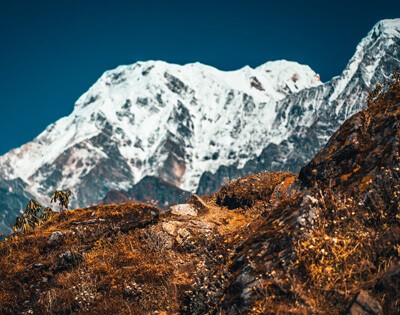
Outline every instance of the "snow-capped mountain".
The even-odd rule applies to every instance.
[[[7,179],[20,178],[41,194],[48,194],[57,187],[62,188],[71,187],[82,205],[98,201],[109,189],[127,189],[147,175],[157,176],[185,190],[195,191],[201,175],[206,171],[216,171],[220,165],[231,164],[239,161],[243,164],[260,153],[276,114],[275,104],[295,92],[321,84],[318,77],[309,67],[286,61],[269,62],[255,69],[248,67],[233,72],[224,72],[202,64],[192,64],[181,66],[158,61],[148,61],[120,67],[105,73],[76,103],[73,112],[50,126],[32,142],[12,151],[0,158],[0,164]]]
[[[316,153],[344,120],[364,106],[367,91],[390,74],[400,63],[400,19],[380,21],[362,41],[342,75],[325,84],[321,83],[318,76],[310,67],[287,61],[268,62],[254,69],[247,67],[234,71],[223,71],[198,63],[181,66],[158,61],[139,62],[107,71],[76,103],[72,113],[51,125],[31,142],[0,157],[0,178],[9,181],[20,181],[41,198],[47,196],[55,189],[71,189],[74,195],[73,206],[83,206],[98,202],[110,190],[128,190],[147,176],[157,177],[186,191],[208,192],[218,187],[223,180],[262,170],[297,170]]]

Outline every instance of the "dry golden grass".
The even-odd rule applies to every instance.
[[[400,131],[394,129],[400,116],[400,82],[385,94],[371,101],[367,110],[356,115],[344,124],[327,147],[297,176],[285,172],[256,174],[228,183],[218,193],[202,198],[206,205],[197,216],[181,216],[168,211],[159,214],[156,208],[143,204],[104,205],[64,212],[28,233],[15,235],[0,243],[0,314],[31,312],[42,314],[152,314],[156,311],[160,314],[222,314],[230,312],[249,314],[342,314],[360,289],[370,292],[388,314],[400,313],[400,223],[399,219],[400,173],[398,148]],[[62,231],[62,239],[54,244],[47,243],[53,231]],[[358,138],[358,148],[348,139],[354,133]]]
[[[339,199],[337,195],[330,191],[326,191],[320,198],[322,202],[316,210],[320,218],[310,229],[303,232],[296,245],[296,259],[293,263],[291,268],[301,276],[300,286],[310,290],[316,305],[323,305],[334,313],[344,311],[350,301],[360,289],[371,289],[384,274],[397,263],[400,257],[396,251],[396,245],[400,239],[399,223],[393,222],[389,224],[387,213],[383,210],[377,213],[370,213],[369,209],[356,203],[352,198]],[[375,226],[369,224],[371,215],[374,216]],[[385,296],[381,295],[381,303]],[[380,226],[385,229],[376,228]]]
[[[24,301],[29,300],[36,303],[29,306],[38,313],[67,313],[71,311],[89,312],[111,310],[120,306],[124,309],[123,313],[129,313],[139,309],[126,299],[124,291],[130,278],[147,284],[143,289],[151,292],[172,291],[165,280],[171,272],[171,268],[160,255],[156,255],[141,244],[137,230],[157,221],[158,210],[147,205],[137,204],[123,204],[118,206],[112,205],[65,211],[55,217],[49,222],[26,234],[17,234],[0,243],[0,288],[0,313],[12,313],[24,307]],[[159,298],[157,303],[141,298],[141,307],[147,311],[159,309],[171,302]],[[76,254],[77,259],[68,266],[59,269],[60,255],[67,251]],[[62,243],[55,245],[47,244],[51,234],[55,230],[63,232]],[[36,269],[33,264],[43,264]],[[17,296],[15,292],[23,292]]]

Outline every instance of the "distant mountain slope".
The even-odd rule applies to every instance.
[[[34,197],[33,193],[29,191],[29,187],[22,180],[18,178],[13,180],[5,180],[0,178],[0,232],[6,235],[12,231],[12,227],[15,222],[15,217],[19,214],[20,210],[24,209],[29,200]],[[0,235],[0,239],[3,237]]]
[[[76,190],[78,200],[86,203],[95,202],[110,189],[126,189],[147,175],[156,176],[186,190],[196,190],[200,176],[206,170],[216,170],[220,164],[243,163],[260,150],[261,140],[267,140],[267,132],[271,127],[264,122],[273,122],[276,102],[299,90],[321,84],[317,76],[309,67],[286,61],[270,62],[256,69],[246,67],[237,71],[225,72],[200,64],[180,66],[157,61],[149,61],[121,67],[107,72],[78,100],[72,113],[49,127],[32,142],[10,152],[0,158],[0,164],[6,178],[21,178],[26,182],[32,184],[39,193],[49,193],[55,186],[70,187]],[[103,183],[93,183],[93,175],[105,174]]]
[[[70,188],[73,192],[72,206],[83,206],[99,202],[110,190],[127,191],[146,176],[156,177],[185,191],[204,193],[215,191],[224,180],[267,169],[296,171],[316,153],[344,120],[362,107],[366,92],[377,82],[388,76],[400,61],[400,19],[382,21],[375,25],[367,37],[363,39],[342,75],[325,84],[321,83],[317,74],[307,66],[285,60],[269,62],[254,69],[246,67],[236,71],[224,72],[199,63],[180,66],[158,61],[141,62],[107,71],[76,103],[72,113],[51,125],[31,142],[0,157],[0,177],[4,180],[21,180],[37,197],[47,197],[55,189]],[[20,209],[17,203],[6,211],[17,213]]]
[[[107,193],[105,197],[99,202],[103,204],[120,203],[131,201],[139,201],[146,202],[163,210],[168,209],[171,205],[183,203],[192,196],[190,193],[180,189],[169,183],[156,177],[150,176],[146,176],[127,191],[117,191],[113,190]]]

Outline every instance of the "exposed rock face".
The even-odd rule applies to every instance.
[[[373,209],[382,205],[390,205],[391,212],[396,213],[399,204],[398,191],[399,187],[397,181],[400,174],[399,164],[400,160],[400,112],[399,91],[393,88],[371,103],[367,109],[355,115],[345,122],[332,137],[327,144],[308,165],[301,169],[299,178],[303,186],[312,187],[317,182],[320,186],[324,185],[336,191],[345,192],[350,195],[359,197],[358,201]]]
[[[196,217],[198,214],[196,207],[190,204],[178,204],[180,205],[175,205],[171,207],[171,213],[175,215],[184,216],[189,216]]]

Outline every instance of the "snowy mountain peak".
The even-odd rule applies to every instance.
[[[370,32],[369,35],[374,37],[378,37],[382,35],[384,36],[393,37],[400,37],[400,18],[395,18],[397,19],[386,19],[382,20],[375,24],[375,25]]]
[[[349,62],[342,75],[333,79],[332,81],[336,91],[330,97],[331,101],[337,98],[343,92],[350,82],[355,76],[362,80],[360,86],[369,87],[376,77],[381,77],[381,80],[386,78],[391,74],[385,68],[391,68],[391,66],[396,60],[400,38],[400,19],[390,19],[386,20],[382,20],[375,24],[369,33],[362,40],[357,47],[355,53]],[[389,61],[384,58],[388,53],[393,51],[393,58]],[[381,62],[385,59],[385,63]]]
[[[261,72],[265,76],[271,80],[276,82],[275,88],[279,90],[283,86],[289,86],[291,93],[299,91],[303,89],[313,87],[322,84],[320,80],[320,76],[313,71],[309,66],[298,64],[300,63],[284,60],[278,60],[276,61],[271,61],[257,67],[256,70]]]
[[[194,63],[183,65],[169,64],[162,61],[154,61],[138,62],[132,65],[126,66],[120,66],[115,69],[105,72],[101,77],[76,103],[76,107],[84,107],[99,100],[112,90],[113,93],[120,92],[128,87],[140,87],[147,89],[152,86],[162,87],[167,86],[173,77],[180,81],[189,83],[191,91],[204,90],[215,84],[231,89],[240,90],[245,93],[253,93],[255,88],[263,98],[266,96],[276,99],[280,99],[284,97],[289,93],[320,84],[319,77],[310,67],[283,60],[281,61],[269,62],[254,69],[247,66],[237,70],[231,71],[222,71],[210,66],[199,63]],[[182,86],[182,88],[189,88],[189,86]]]

